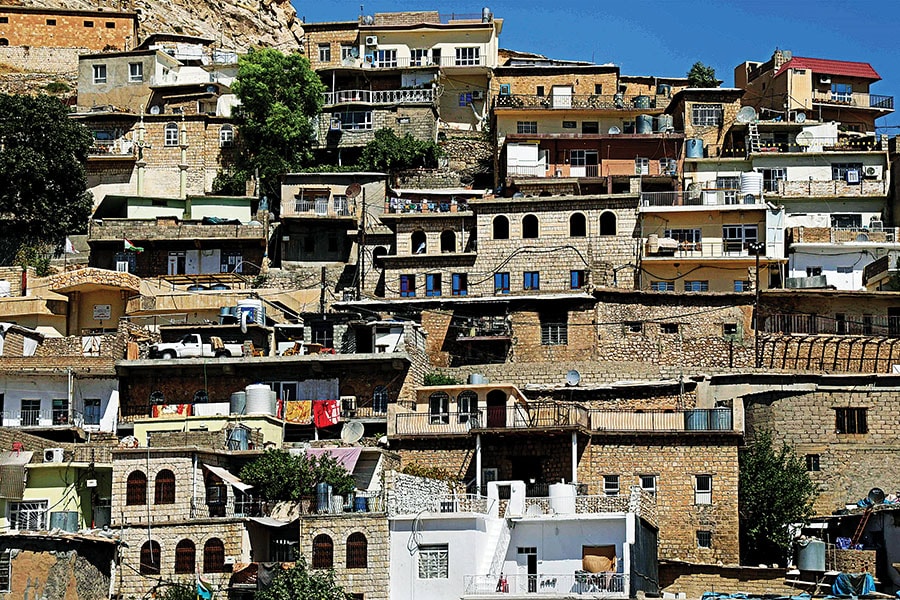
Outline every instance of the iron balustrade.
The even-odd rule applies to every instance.
[[[567,597],[582,596],[593,598],[627,598],[629,593],[629,574],[611,572],[591,573],[582,571],[571,573],[504,574],[502,579],[495,575],[464,575],[465,595],[480,596],[498,595],[508,597],[512,594],[517,596],[532,595],[541,597],[558,595]]]
[[[778,334],[833,335],[846,335],[884,337],[900,337],[900,316],[894,316],[846,313],[839,316],[829,316],[810,314],[776,314],[763,315],[762,324],[762,332]]]
[[[813,101],[823,103],[847,105],[856,107],[873,108],[893,110],[894,106],[893,100],[893,96],[871,94],[860,92],[835,92],[831,91],[823,92],[813,90]]]
[[[494,108],[535,109],[584,109],[637,111],[664,108],[670,100],[668,96],[641,95],[625,96],[621,94],[605,95],[595,94],[583,95],[555,94],[551,93],[546,95],[522,94],[499,95],[494,98]]]
[[[591,411],[591,428],[596,431],[623,432],[643,431],[650,432],[715,431],[733,431],[733,415],[731,407],[708,409],[668,410],[661,409],[636,411],[596,409]]]
[[[323,93],[324,105],[353,104],[373,104],[394,105],[401,104],[434,103],[435,95],[433,88],[383,90],[342,90]]]
[[[762,205],[762,198],[757,195],[741,195],[738,189],[706,189],[696,192],[675,191],[655,192],[641,192],[641,207],[696,206],[751,205]]]
[[[590,428],[590,412],[581,405],[569,403],[544,402],[525,405],[489,407],[470,412],[438,411],[399,413],[395,415],[395,435],[449,435],[466,434],[473,429],[524,429],[570,427]]]

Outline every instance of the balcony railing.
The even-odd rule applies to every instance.
[[[511,176],[548,177],[548,165],[542,161],[541,163],[529,164],[519,164],[507,165],[507,175]]]
[[[589,410],[577,404],[548,402],[546,403],[531,403],[527,405],[490,407],[470,412],[456,412],[400,413],[395,415],[395,435],[455,435],[466,434],[473,429],[507,429],[520,430],[563,427],[567,428],[578,427],[586,429],[590,426]]]
[[[514,95],[500,95],[495,98],[493,106],[497,109],[581,109],[639,111],[666,107],[671,99],[667,96],[641,95],[631,96],[625,96],[621,94],[607,95],[566,95],[562,94],[534,95],[518,94]]]
[[[76,411],[70,411],[62,409],[49,410],[26,409],[18,411],[2,411],[2,424],[6,426],[33,427],[82,427],[84,423],[83,413]]]
[[[402,512],[409,514],[423,512],[448,514],[463,513],[471,513],[488,514],[494,502],[486,497],[474,494],[447,494],[418,499],[412,503],[404,502]]]
[[[715,408],[713,409],[624,411],[626,410],[591,410],[591,424],[593,430],[611,432],[686,432],[733,431],[733,416],[731,408]]]
[[[641,207],[696,206],[758,205],[763,203],[761,196],[749,195],[741,195],[740,191],[735,189],[705,189],[698,192],[672,191],[658,192],[641,192]]]
[[[121,139],[109,140],[101,140],[95,139],[89,151],[89,156],[130,157],[134,157],[136,148],[135,144],[130,140]]]
[[[356,215],[356,204],[354,199],[340,197],[336,197],[329,200],[328,198],[304,199],[287,200],[282,203],[282,216],[298,216],[303,215],[323,217],[351,217]]]
[[[324,105],[356,104],[380,104],[387,105],[429,103],[434,102],[435,96],[432,88],[420,89],[372,90],[344,90],[323,93]]]
[[[848,92],[846,93],[813,91],[813,101],[821,103],[841,105],[868,108],[874,108],[888,110],[893,110],[894,107],[893,96],[879,95],[857,92]]]
[[[249,517],[261,517],[270,515],[272,507],[269,503],[259,498],[247,495],[241,495],[237,497],[230,495],[225,499],[201,497],[193,497],[190,514],[191,519],[222,518]]]
[[[881,315],[847,313],[842,315],[830,316],[807,314],[773,314],[764,316],[762,323],[762,331],[766,333],[818,335],[849,335],[900,338],[900,317]]]
[[[499,597],[522,596],[550,597],[555,596],[582,596],[588,598],[627,598],[629,593],[629,575],[621,573],[590,573],[582,571],[577,571],[573,573],[555,574],[540,573],[531,575],[527,574],[504,574],[502,579],[492,575],[468,575],[464,576],[465,596],[490,596],[495,595]]]
[[[678,247],[673,251],[660,251],[652,254],[648,249],[647,258],[661,257],[666,258],[735,258],[756,257],[749,247],[751,242],[744,240],[726,240],[713,242],[679,242]],[[777,256],[778,245],[774,243],[765,243],[765,248],[759,256]]]
[[[442,56],[436,61],[430,57],[425,57],[416,59],[409,57],[388,57],[379,59],[378,55],[374,55],[374,57],[371,61],[368,59],[363,63],[374,69],[393,68],[426,67],[460,67],[483,66],[487,64],[484,56],[463,57],[449,56]]]
[[[393,214],[436,213],[447,213],[464,212],[468,210],[468,205],[466,200],[459,200],[453,199],[438,201],[414,201],[401,198],[390,198],[385,206],[386,212]]]
[[[851,184],[841,180],[822,180],[776,181],[769,191],[773,194],[781,197],[790,198],[862,196],[884,196],[888,194],[887,182],[883,180],[876,180],[862,179],[858,184]]]

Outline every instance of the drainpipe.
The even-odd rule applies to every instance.
[[[482,479],[481,454],[481,435],[477,433],[476,438],[476,482],[477,494],[481,494]]]
[[[179,198],[183,199],[186,198],[187,172],[188,167],[187,160],[187,150],[188,146],[187,141],[187,132],[183,114],[182,119],[180,133],[180,141],[181,157],[179,165],[180,173]]]
[[[75,420],[70,418],[73,416],[73,401],[74,397],[73,388],[73,380],[74,378],[72,368],[68,366],[67,371],[67,397],[68,411],[71,422]]]

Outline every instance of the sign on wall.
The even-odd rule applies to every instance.
[[[93,319],[99,321],[103,321],[110,320],[111,316],[111,304],[97,304],[93,306]]]

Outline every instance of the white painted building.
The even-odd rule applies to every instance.
[[[118,381],[114,374],[105,375],[75,372],[70,369],[48,369],[29,372],[11,373],[0,379],[0,408],[2,416],[2,426],[24,428],[64,428],[79,427],[86,431],[116,432],[119,403]]]

